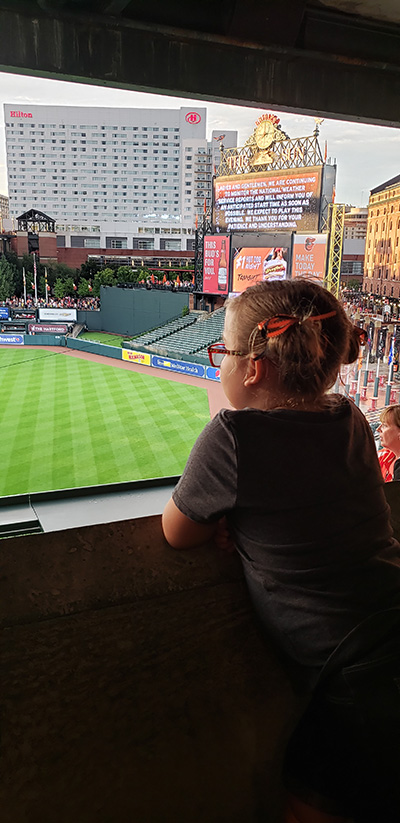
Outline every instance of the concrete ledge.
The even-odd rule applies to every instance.
[[[173,552],[163,540],[159,516],[145,519],[2,541],[0,593],[2,634],[2,664],[0,678],[0,706],[2,717],[2,745],[0,801],[2,823],[126,823],[133,820],[142,823],[248,823],[263,819],[277,823],[282,805],[282,788],[279,776],[284,747],[300,707],[273,653],[259,633],[251,611],[238,559],[207,546],[190,552]]]

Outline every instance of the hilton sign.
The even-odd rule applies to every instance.
[[[32,113],[28,113],[20,111],[10,111],[10,117],[21,118],[31,118],[33,117]]]

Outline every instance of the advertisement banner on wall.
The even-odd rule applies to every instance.
[[[217,368],[209,366],[210,367],[206,367],[206,378],[215,381],[220,382],[220,368]]]
[[[77,318],[77,309],[59,308],[39,308],[39,321],[48,321],[52,322],[57,321],[72,322],[76,322]]]
[[[258,282],[274,280],[282,280],[287,278],[288,256],[289,252],[288,248],[276,247],[261,248],[249,247],[241,247],[233,249],[232,280],[232,293],[238,293],[243,292],[248,287]]]
[[[63,335],[68,332],[68,325],[58,324],[53,325],[49,324],[32,324],[34,323],[28,325],[28,329],[29,333],[34,334],[40,333],[51,334],[58,334]]]
[[[8,319],[9,317],[9,308],[7,307],[0,307],[0,319]]]
[[[0,345],[24,345],[24,339],[23,335],[0,334]]]
[[[190,375],[198,377],[205,377],[205,366],[200,364],[172,359],[155,355],[151,355],[151,364],[153,367]]]
[[[325,276],[326,266],[327,234],[305,234],[303,235],[294,235],[292,251],[292,278],[299,277],[310,278],[314,280],[323,281]]]
[[[229,263],[230,237],[220,235],[204,235],[203,263],[203,292],[211,294],[228,294],[228,279]]]
[[[213,224],[217,231],[225,232],[230,231],[318,231],[319,223],[321,180],[322,165],[287,171],[276,171],[223,176],[216,178],[214,184],[214,197]]]
[[[147,366],[151,366],[151,355],[148,353],[131,350],[122,349],[122,359],[128,361]]]
[[[13,308],[12,311],[12,315],[13,319],[30,320],[36,320],[36,310],[31,310],[17,309]]]

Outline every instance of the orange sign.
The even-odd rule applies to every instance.
[[[287,274],[287,267],[288,249],[284,248],[264,248],[242,247],[234,249],[232,287],[232,292],[238,293],[243,291],[250,286],[258,282],[270,280],[281,280],[286,278]]]
[[[326,262],[327,238],[327,234],[309,234],[305,235],[294,235],[292,259],[292,278],[299,277],[304,277],[316,280],[323,281],[325,276]]]

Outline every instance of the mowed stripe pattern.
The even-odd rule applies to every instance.
[[[206,390],[101,364],[47,351],[0,350],[0,450],[1,460],[0,495],[5,495],[126,481],[181,474],[192,445],[209,419],[209,408]]]

